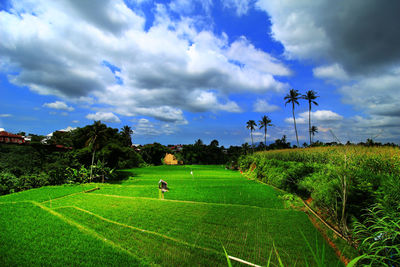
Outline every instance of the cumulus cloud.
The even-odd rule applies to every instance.
[[[400,9],[400,2],[393,0],[386,1],[383,6],[381,2],[372,0],[336,1],[321,0],[315,1],[297,1],[257,0],[256,7],[267,12],[272,23],[271,32],[272,37],[283,44],[285,53],[288,58],[312,60],[312,63],[321,64],[312,70],[315,77],[335,82],[339,87],[343,102],[350,105],[363,112],[363,116],[348,122],[351,128],[358,129],[358,136],[365,136],[361,133],[366,130],[361,122],[366,121],[372,125],[378,123],[387,129],[384,136],[392,136],[395,131],[392,126],[400,115],[398,89],[400,69],[400,34],[398,10]]]
[[[311,112],[311,119],[320,122],[325,122],[338,121],[343,119],[343,116],[340,115],[332,111],[328,110],[319,110]],[[308,112],[303,112],[298,115],[302,118],[308,118]]]
[[[59,130],[60,131],[68,132],[74,130],[78,128],[74,127],[68,126],[67,128]]]
[[[313,73],[315,77],[323,79],[340,80],[347,80],[350,78],[340,65],[336,63],[336,64],[321,66],[317,67],[313,69]]]
[[[93,114],[89,114],[85,117],[88,119],[96,121],[100,120],[100,121],[112,123],[117,123],[121,122],[119,118],[114,114],[111,112],[97,112]]]
[[[360,73],[386,67],[399,62],[400,58],[400,28],[395,26],[400,24],[400,17],[398,13],[400,2],[395,0],[386,1],[384,5],[378,1],[368,0],[341,1],[337,2],[325,0],[315,1],[291,1],[269,0],[259,0],[256,5],[270,15],[272,24],[272,35],[285,46],[285,50],[290,56],[317,60],[326,59],[340,63],[348,73]]]
[[[64,102],[60,101],[54,101],[56,102],[48,103],[44,103],[43,106],[46,107],[59,110],[73,111],[74,109],[73,107],[69,106]]]
[[[168,7],[161,4],[155,4],[153,25],[145,29],[145,16],[128,8],[122,0],[101,0],[101,2],[91,3],[71,1],[37,1],[33,2],[21,1],[13,1],[9,12],[0,11],[0,35],[2,39],[0,46],[0,59],[2,63],[2,70],[9,73],[9,81],[17,85],[29,87],[32,91],[46,95],[55,95],[64,100],[106,104],[112,107],[115,113],[124,115],[149,116],[166,121],[177,121],[184,122],[183,111],[201,112],[212,111],[239,112],[241,108],[229,98],[231,93],[251,92],[262,93],[287,89],[288,85],[275,79],[276,75],[289,75],[290,71],[283,63],[269,54],[255,48],[249,41],[241,38],[231,44],[226,34],[216,35],[211,31],[200,28],[198,19],[182,16],[178,19],[171,19],[171,8],[186,5],[188,1],[175,1]],[[209,1],[204,2],[203,8],[207,10],[213,3]]]
[[[134,134],[140,136],[153,136],[166,135],[170,135],[176,133],[178,130],[177,125],[179,124],[175,123],[168,123],[152,122],[149,120],[141,117],[133,127],[134,131]]]
[[[280,108],[279,106],[268,103],[266,100],[261,99],[257,99],[255,103],[253,105],[253,111],[255,112],[259,112],[263,113],[268,112],[273,112],[279,110]]]
[[[307,122],[307,120],[303,117],[299,117],[297,118],[296,119],[296,124],[306,124]],[[286,117],[284,121],[287,123],[293,124],[294,122],[294,121],[293,117],[288,117],[287,119]]]
[[[344,86],[339,89],[343,96],[343,102],[354,105],[356,107],[361,110],[367,111],[370,115],[382,115],[392,117],[400,117],[400,105],[399,107],[400,99],[399,89],[400,79],[400,68],[395,70],[395,71],[381,75],[367,77],[353,84]]]
[[[332,111],[328,110],[319,110],[315,111],[311,111],[311,119],[313,124],[316,123],[329,123],[343,120],[343,116],[340,115]],[[296,119],[296,123],[299,124],[304,124],[308,123],[308,119],[309,113],[307,112],[309,111],[300,113]],[[289,123],[293,123],[293,118],[291,117],[285,119],[285,122]]]
[[[240,63],[246,68],[257,70],[260,72],[270,73],[272,75],[276,75],[287,76],[291,74],[291,71],[281,62],[259,49],[256,49],[247,39],[243,36],[239,38],[239,39],[232,43],[228,51],[227,50],[227,55],[231,60],[235,60]]]

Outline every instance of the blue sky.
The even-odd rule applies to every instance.
[[[111,127],[120,128],[126,124],[134,129],[133,142],[142,144],[156,142],[164,144],[193,143],[199,138],[208,143],[215,139],[226,146],[250,142],[250,131],[245,127],[248,120],[260,120],[263,115],[269,115],[274,126],[269,128],[267,140],[272,141],[285,135],[293,144],[295,139],[290,105],[285,106],[283,98],[292,87],[302,93],[312,89],[319,95],[318,106],[313,106],[311,123],[320,129],[315,138],[327,142],[333,141],[331,130],[343,142],[359,142],[373,137],[376,141],[400,143],[400,28],[400,19],[395,11],[400,7],[399,1],[386,1],[384,5],[372,0],[332,1],[225,0],[217,1],[182,0],[162,1],[135,0],[99,1],[1,1],[0,9],[0,127],[11,132],[24,132],[46,135],[56,130],[82,127],[99,119]],[[308,104],[303,99],[295,110],[301,144],[308,141]],[[263,141],[263,131],[254,132],[255,141]]]

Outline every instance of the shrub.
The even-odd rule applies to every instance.
[[[8,194],[17,191],[18,188],[17,183],[18,185],[18,180],[16,176],[13,174],[12,173],[3,171],[3,172],[0,173],[0,195]]]

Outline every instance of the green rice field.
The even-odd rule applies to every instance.
[[[59,266],[63,265],[84,266],[102,265],[127,266],[157,265],[166,266],[228,266],[223,246],[229,255],[262,266],[278,266],[279,260],[286,266],[317,266],[316,259],[323,262],[324,266],[342,266],[335,254],[309,220],[304,212],[284,207],[279,192],[268,186],[245,178],[238,172],[226,170],[221,166],[160,166],[124,170],[129,174],[125,180],[112,183],[46,187],[0,197],[0,266],[31,266],[44,265]],[[170,190],[164,194],[163,200],[157,184],[160,179],[167,181]],[[234,266],[242,265],[235,261],[231,261]],[[97,191],[84,192],[97,187]]]

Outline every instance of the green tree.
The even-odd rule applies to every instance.
[[[257,126],[256,122],[253,120],[249,120],[247,123],[247,124],[246,128],[249,129],[250,129],[251,133],[252,147],[254,152],[254,148],[253,137],[252,132],[254,131],[256,126]]]
[[[247,155],[249,150],[250,150],[249,144],[247,142],[243,144],[242,143],[241,149],[242,153],[246,155]]]
[[[310,132],[313,137],[314,137],[317,132],[318,134],[318,130],[317,126],[312,126]],[[313,140],[311,138],[310,142],[310,146],[311,145]]]
[[[264,140],[265,150],[267,146],[266,144],[267,128],[268,126],[272,126],[271,122],[273,121],[267,116],[265,114],[259,122],[259,127],[260,125],[259,129],[265,128],[264,129]]]
[[[295,108],[295,104],[299,105],[298,99],[300,98],[300,94],[299,94],[298,90],[291,89],[288,94],[284,97],[284,100],[286,100],[285,105],[289,103],[292,103],[292,111],[293,115],[295,132],[296,136],[297,146],[299,147],[298,135],[297,130],[295,116],[295,111],[294,113]]]
[[[312,135],[311,128],[311,110],[312,104],[318,106],[318,103],[314,100],[320,96],[317,96],[315,91],[311,90],[310,90],[305,93],[307,94],[302,95],[302,98],[308,101],[309,105],[309,129],[310,145],[312,144],[312,140],[311,135]]]
[[[107,129],[106,125],[101,123],[101,121],[96,121],[90,126],[90,130],[88,134],[88,138],[86,142],[86,145],[90,147],[92,151],[91,169],[90,172],[90,181],[92,181],[93,169],[95,154],[96,150],[98,150],[102,144],[105,138],[105,134]]]
[[[125,147],[126,146],[131,146],[132,144],[131,136],[133,133],[133,132],[132,128],[126,125],[121,128],[121,135],[123,138]]]

